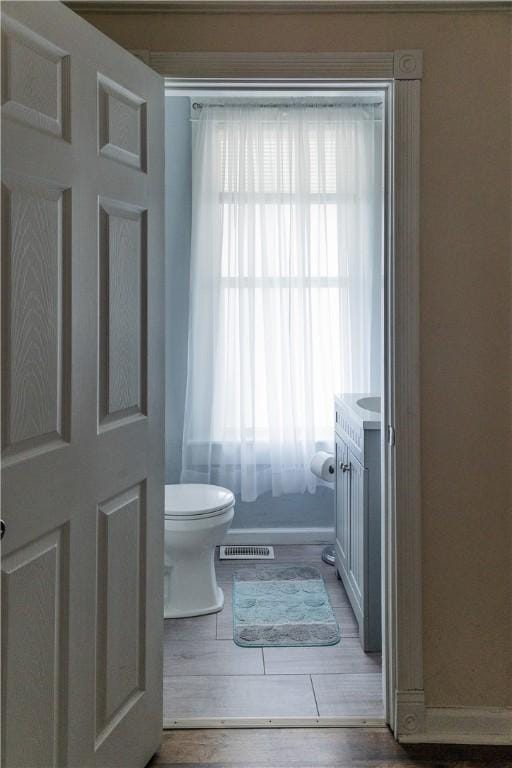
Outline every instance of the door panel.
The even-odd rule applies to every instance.
[[[100,309],[100,428],[131,415],[146,415],[147,368],[147,317],[146,304],[147,282],[147,240],[146,211],[126,204],[100,199],[99,207]]]
[[[146,549],[144,545],[146,522],[146,512],[144,484],[140,484],[99,505],[98,512],[98,539],[96,672],[96,746],[100,744],[116,722],[131,709],[145,689],[145,655],[144,650]]]
[[[115,82],[100,75],[98,79],[98,143],[100,154],[141,170],[146,170],[147,145],[146,103],[143,99]]]
[[[2,755],[6,765],[19,766],[51,766],[60,764],[65,755],[66,737],[66,714],[67,634],[69,563],[67,542],[68,528],[62,527],[20,549],[2,560],[2,623],[4,630],[2,641],[2,666],[4,675],[2,689],[2,711],[8,711],[9,715],[2,730]]]
[[[7,459],[69,438],[69,392],[65,384],[69,379],[69,282],[70,250],[69,245],[71,205],[69,191],[49,181],[4,173],[2,198],[4,251],[2,280],[7,301],[3,302],[2,345],[3,350],[2,395],[3,454]]]
[[[13,768],[36,766],[143,767],[159,744],[162,723],[163,443],[163,79],[58,2],[3,4],[2,183],[2,404],[3,518],[7,524],[2,561],[2,766]]]
[[[70,112],[69,69],[70,60],[66,52],[30,28],[9,17],[4,15],[2,19],[2,29],[4,33],[2,43],[2,68],[5,74],[4,91],[2,98],[2,114],[37,129],[65,139],[69,139]],[[13,10],[14,2],[4,6],[4,11]]]

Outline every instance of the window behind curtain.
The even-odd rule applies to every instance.
[[[382,143],[380,106],[203,107],[194,138],[193,217],[189,359],[182,481],[211,482],[230,487],[247,501],[270,489],[274,494],[314,491],[318,480],[308,471],[311,457],[318,448],[331,446],[333,430],[333,395],[341,391],[368,392],[380,389],[379,366],[380,269],[382,201]]]

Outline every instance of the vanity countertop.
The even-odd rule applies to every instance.
[[[378,430],[381,426],[381,414],[376,411],[369,410],[360,406],[357,401],[366,398],[380,398],[380,394],[370,393],[343,393],[335,397],[336,403],[338,407],[348,410],[352,416],[360,425],[364,430]]]

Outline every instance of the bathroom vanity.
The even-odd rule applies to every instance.
[[[359,633],[363,650],[368,651],[381,651],[381,523],[380,436],[381,430],[380,397],[366,394],[345,394],[335,398],[335,435],[336,457],[335,492],[336,518],[335,567],[349,598],[359,625]]]

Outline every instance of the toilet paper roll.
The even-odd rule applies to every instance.
[[[319,478],[327,482],[334,482],[335,476],[335,471],[334,456],[324,451],[318,451],[313,457],[311,461],[310,468],[312,473]]]

